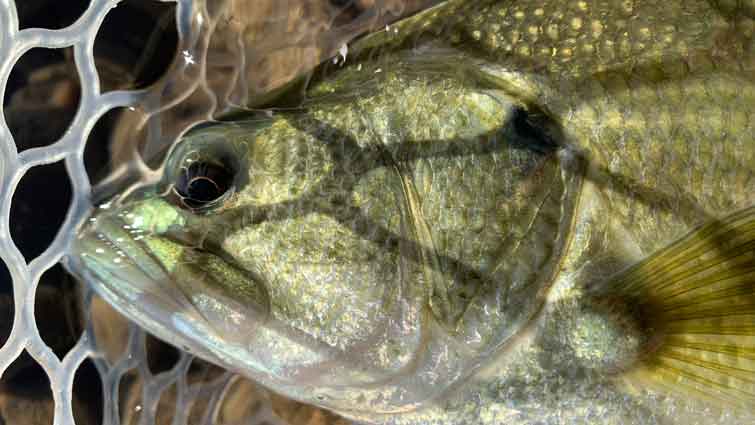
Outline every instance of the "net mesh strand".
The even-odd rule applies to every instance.
[[[19,30],[19,21],[14,0],[0,0],[0,98],[5,95],[10,73],[19,58],[32,48],[73,48],[75,65],[81,84],[80,103],[76,114],[66,133],[52,145],[18,151],[4,117],[3,102],[0,102],[0,258],[7,266],[12,278],[15,309],[12,332],[0,351],[0,371],[4,371],[25,349],[49,376],[54,402],[54,425],[73,425],[72,395],[75,373],[84,360],[91,357],[101,376],[103,389],[103,424],[119,424],[118,400],[119,381],[125,373],[136,369],[144,383],[141,390],[140,423],[152,424],[162,393],[175,384],[176,392],[174,424],[186,423],[192,405],[197,399],[208,400],[201,423],[212,424],[224,394],[239,377],[226,372],[210,383],[193,384],[187,383],[186,372],[193,359],[188,353],[181,353],[178,363],[168,371],[153,376],[147,366],[144,332],[130,323],[127,348],[117,361],[110,365],[96,345],[92,323],[89,317],[93,294],[90,289],[84,287],[83,304],[86,325],[83,333],[74,347],[60,360],[42,339],[36,325],[34,311],[34,299],[41,275],[58,262],[65,262],[64,251],[75,234],[75,228],[91,209],[90,186],[83,159],[84,148],[90,132],[99,119],[112,108],[137,106],[150,117],[174,105],[197,89],[211,92],[204,81],[201,66],[180,70],[169,86],[163,81],[146,90],[101,92],[93,55],[93,47],[98,30],[108,12],[119,4],[119,0],[91,0],[89,7],[77,21],[68,27],[57,30],[34,28]],[[73,190],[72,202],[64,222],[50,246],[39,256],[27,264],[10,236],[9,219],[13,194],[23,176],[31,167],[59,162],[64,162]],[[197,16],[209,16],[205,2],[189,0],[177,0],[177,27],[180,53],[186,58],[204,59],[213,22],[197,20]],[[268,403],[244,423],[282,423],[273,413]],[[211,116],[219,104],[215,101],[210,103],[198,119]]]

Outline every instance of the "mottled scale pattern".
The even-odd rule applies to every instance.
[[[565,190],[555,153],[538,152],[524,144],[516,146],[516,135],[505,129],[515,110],[521,107],[503,92],[470,86],[470,81],[440,74],[430,76],[405,72],[400,65],[388,66],[375,76],[375,88],[346,105],[320,107],[313,111],[314,116],[349,133],[361,146],[383,149],[393,162],[394,171],[390,167],[375,171],[358,184],[357,196],[365,213],[376,223],[403,216],[409,228],[424,222],[428,229],[426,237],[415,235],[393,224],[388,228],[420,244],[431,254],[422,266],[439,269],[431,273],[439,282],[432,290],[437,297],[449,297],[451,317],[441,317],[454,327],[471,303],[483,303],[472,298],[491,300],[500,297],[498,309],[507,310],[518,296],[503,295],[511,291],[526,290],[533,297],[542,286],[547,274],[538,275],[553,259],[560,231],[558,223],[563,219],[560,207]],[[386,186],[385,172],[399,175],[417,197],[418,204],[415,211],[407,204],[402,211],[368,207],[372,205],[393,205],[394,199],[408,203],[399,182]],[[378,202],[368,202],[367,186]],[[433,286],[428,277],[421,277],[427,286]],[[433,98],[431,105],[426,102],[428,96]],[[435,309],[435,313],[441,316],[447,315]]]
[[[705,75],[688,75],[682,83],[672,80],[648,81],[640,76],[613,76],[610,82],[595,81],[590,89],[591,101],[573,106],[574,123],[570,126],[577,142],[591,152],[595,172],[592,176],[604,189],[612,216],[619,218],[642,249],[652,251],[661,247],[687,230],[725,212],[747,206],[755,192],[755,170],[746,165],[755,163],[753,116],[752,106],[755,102],[755,87],[753,83],[724,73]],[[611,87],[622,83],[628,88],[613,97]],[[667,227],[659,237],[657,223],[665,223]],[[587,120],[592,116],[603,120]]]
[[[536,96],[558,116],[569,118],[561,121],[569,142],[589,152],[593,173],[588,177],[605,189],[612,216],[618,218],[640,250],[649,253],[721,212],[747,206],[755,189],[755,174],[751,167],[755,152],[747,147],[755,143],[753,123],[755,60],[754,25],[749,2],[705,1],[668,1],[659,8],[657,2],[637,0],[583,0],[571,2],[526,1],[490,3],[450,28],[448,39],[467,50],[470,43],[478,48],[472,54],[501,63],[503,69],[523,71],[535,81],[545,81]],[[659,223],[664,230],[658,234]]]
[[[497,2],[468,15],[468,19],[456,29],[452,36],[458,38],[460,43],[468,43],[471,39],[481,51],[518,69],[527,69],[570,77],[608,71],[687,56],[710,49],[712,41],[723,36],[729,28],[725,17],[706,1],[679,1],[665,2],[662,8],[656,2],[640,0],[583,0],[567,2],[531,1]],[[681,26],[679,16],[695,16]],[[733,49],[738,46],[719,46]]]
[[[721,212],[747,205],[748,193],[755,191],[755,180],[752,169],[742,165],[753,163],[753,117],[755,62],[753,7],[750,1],[666,1],[661,8],[655,1],[633,0],[527,1],[493,1],[469,2],[457,1],[417,22],[408,22],[398,35],[373,37],[381,42],[405,40],[401,34],[423,28],[429,37],[439,37],[459,49],[458,56],[495,63],[493,74],[515,71],[535,87],[532,100],[547,107],[559,120],[569,143],[589,153],[593,169],[603,170],[590,176],[609,195],[614,214],[629,231],[641,252],[650,252]],[[669,227],[659,236],[656,226]]]

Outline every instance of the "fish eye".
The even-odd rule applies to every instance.
[[[179,198],[184,206],[192,210],[202,210],[216,205],[232,191],[234,173],[226,165],[198,160],[182,167],[173,186],[173,191]]]

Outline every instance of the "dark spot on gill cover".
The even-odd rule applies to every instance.
[[[513,132],[515,137],[509,139],[514,147],[523,148],[545,155],[553,153],[559,146],[559,144],[551,133],[556,127],[545,113],[537,109],[527,110],[522,107],[516,106],[511,113],[511,117],[504,128],[504,132],[508,131]]]

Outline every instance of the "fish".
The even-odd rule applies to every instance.
[[[165,341],[255,381],[289,398],[320,406],[359,422],[380,424],[703,423],[751,423],[755,415],[755,189],[753,3],[748,1],[540,0],[448,0],[350,44],[344,63],[325,63],[310,76],[303,96],[297,83],[264,111],[248,109],[192,128],[167,154],[158,180],[99,205],[82,227],[68,254],[67,265],[119,311]]]

